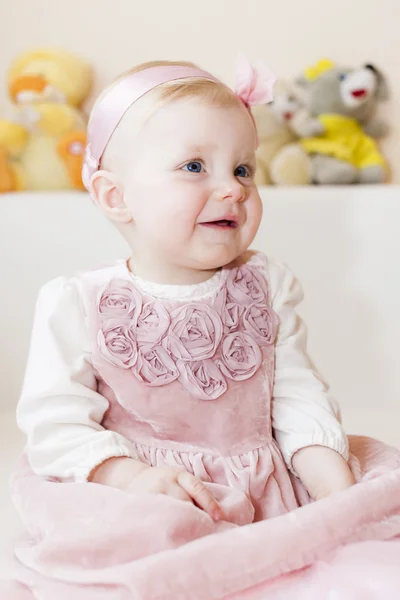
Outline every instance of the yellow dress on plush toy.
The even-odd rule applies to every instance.
[[[13,120],[0,119],[0,191],[75,189],[83,189],[81,178],[81,169],[86,139],[86,119],[79,108],[88,95],[92,80],[90,67],[80,59],[66,52],[51,50],[36,50],[20,56],[11,67],[9,73],[9,92],[14,104]],[[13,140],[18,137],[24,141],[17,145]]]
[[[350,163],[360,169],[376,165],[385,166],[386,162],[381,154],[375,141],[365,133],[357,121],[351,118],[335,114],[324,114],[317,117],[325,129],[323,136],[303,139],[301,143],[304,149],[310,154],[324,154]]]

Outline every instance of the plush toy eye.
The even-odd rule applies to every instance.
[[[339,75],[339,79],[340,81],[344,81],[346,78],[346,74],[342,73],[340,74]]]

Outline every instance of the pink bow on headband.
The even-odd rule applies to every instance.
[[[244,103],[248,107],[270,103],[273,99],[273,89],[276,82],[276,78],[272,72],[260,61],[257,68],[253,67],[246,57],[240,56],[237,63],[236,72],[235,93]]]

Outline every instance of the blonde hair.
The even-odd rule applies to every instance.
[[[148,96],[152,95],[156,103],[163,104],[170,101],[193,97],[201,97],[212,104],[224,106],[234,106],[241,103],[233,91],[222,83],[195,77],[167,82],[156,87],[145,95]],[[178,66],[200,68],[193,63],[184,61],[149,61],[136,66],[124,72],[120,75],[108,86],[103,91],[97,99],[94,106],[96,106],[113,86],[126,77],[133,74],[150,68],[164,66]]]
[[[202,78],[193,77],[184,79],[170,81],[155,87],[145,95],[149,108],[146,113],[145,120],[166,104],[183,99],[197,98],[212,106],[225,107],[229,108],[242,105],[242,103],[232,90],[227,86],[222,83]],[[101,92],[94,105],[93,110],[107,93],[111,89],[121,80],[130,75],[153,67],[166,66],[181,66],[199,68],[194,63],[182,61],[149,61],[136,66],[126,71],[120,75],[108,86]],[[110,142],[120,128],[120,124],[124,122],[124,116],[110,139],[103,156],[102,163],[108,162],[114,153],[109,151]]]

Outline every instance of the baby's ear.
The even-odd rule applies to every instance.
[[[100,170],[93,173],[90,183],[90,194],[93,200],[104,214],[110,219],[122,223],[127,223],[133,220],[131,212],[126,205],[124,201],[124,195],[122,185],[118,178],[115,174],[105,170]]]

